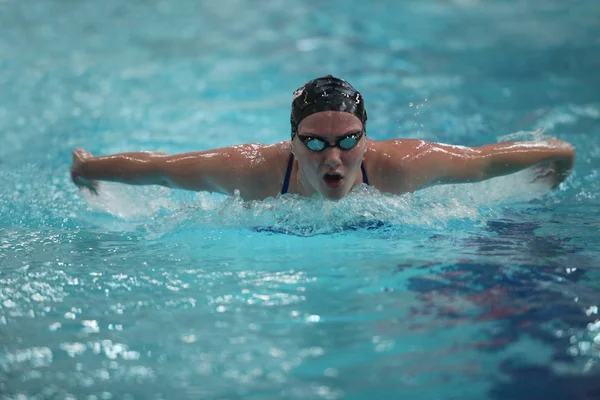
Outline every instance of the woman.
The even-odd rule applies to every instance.
[[[96,181],[104,180],[136,185],[158,185],[188,190],[216,192],[231,195],[238,189],[241,197],[247,200],[263,199],[282,193],[292,193],[307,196],[319,195],[330,200],[342,199],[354,187],[362,183],[370,185],[383,192],[401,194],[437,184],[474,182],[512,173],[534,166],[549,167],[546,176],[555,187],[567,177],[573,166],[575,154],[573,147],[567,143],[556,139],[538,142],[514,142],[493,144],[472,148],[408,139],[377,141],[368,139],[366,133],[367,114],[361,94],[345,81],[330,75],[310,81],[294,93],[291,114],[291,140],[272,145],[246,144],[206,151],[171,155],[149,152],[126,153],[96,157],[81,149],[74,150],[71,175],[75,185],[97,191]]]

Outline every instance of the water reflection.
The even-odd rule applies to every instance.
[[[501,376],[490,390],[491,398],[532,399],[592,399],[600,387],[597,382],[600,371],[600,347],[596,341],[597,307],[600,290],[593,285],[587,285],[587,271],[597,268],[593,261],[579,254],[583,250],[570,239],[558,236],[537,236],[535,232],[541,225],[535,222],[490,221],[486,228],[494,235],[481,235],[465,240],[463,251],[464,261],[455,264],[438,266],[422,265],[429,273],[409,279],[409,289],[418,292],[422,304],[411,311],[412,329],[425,332],[446,327],[480,325],[482,329],[476,339],[466,346],[462,345],[452,351],[475,349],[480,352],[497,354],[501,360]],[[544,346],[537,355],[523,347],[525,353],[513,354],[512,350],[522,342],[533,339]],[[408,265],[399,265],[399,273],[407,271]],[[505,262],[497,263],[500,256]],[[479,258],[482,262],[469,261]]]

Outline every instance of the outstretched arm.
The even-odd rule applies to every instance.
[[[492,144],[473,148],[420,141],[416,141],[409,145],[409,157],[403,162],[401,167],[412,183],[410,190],[414,190],[437,184],[475,182],[499,176],[510,174],[534,166],[549,167],[549,176],[543,177],[550,179],[554,188],[569,175],[574,163],[575,151],[571,145],[561,140],[553,139],[548,141],[528,142],[509,142]]]
[[[551,176],[546,176],[551,179],[553,189],[567,178],[573,167],[575,158],[575,151],[573,147],[566,142],[555,139],[551,140],[535,142],[520,142],[504,143],[488,145],[478,148],[484,159],[484,166],[482,179],[487,179],[492,177],[510,174],[532,166],[545,166],[549,167]]]
[[[95,157],[84,150],[78,149],[73,152],[73,162],[71,168],[71,175],[74,183],[80,187],[86,187],[96,192],[97,186],[96,181],[109,181],[135,185],[159,185],[174,188],[198,191],[207,191],[233,195],[234,190],[239,189],[245,198],[268,197],[272,179],[267,176],[274,171],[268,169],[280,152],[277,146],[251,145],[241,145],[208,151],[169,155],[163,153],[137,152]]]
[[[99,157],[95,157],[90,153],[80,148],[73,151],[72,163],[70,171],[73,182],[80,188],[87,188],[97,194],[97,181],[109,181],[118,182],[135,185],[144,185],[161,184],[161,171],[159,157],[167,154],[156,152],[140,152],[124,153],[113,155]]]

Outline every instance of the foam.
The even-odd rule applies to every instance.
[[[184,192],[188,196],[179,199],[175,198],[181,192],[168,189],[146,187],[142,188],[113,184],[103,185],[99,196],[85,195],[92,210],[105,212],[125,222],[132,222],[147,232],[149,236],[156,237],[191,228],[240,228],[307,236],[338,233],[349,230],[397,228],[402,229],[425,228],[443,229],[449,224],[459,221],[479,224],[490,218],[503,215],[503,205],[518,202],[527,202],[539,198],[548,192],[548,185],[541,183],[532,183],[532,171],[526,171],[473,184],[443,185],[400,196],[382,193],[370,186],[362,185],[355,188],[343,199],[337,202],[328,201],[317,197],[306,198],[289,194],[259,201],[244,201],[238,195],[230,197],[205,193]],[[109,221],[101,223],[110,229]]]

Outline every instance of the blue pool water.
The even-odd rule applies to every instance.
[[[600,399],[600,176],[600,5],[594,1],[415,0],[411,1],[284,1],[44,0],[0,0],[0,397],[8,399],[80,398],[85,399],[392,399]],[[330,72],[349,80],[366,96],[371,139],[408,137],[474,146],[503,140],[557,137],[572,142],[578,153],[574,174],[554,192],[532,183],[529,171],[477,184],[439,187],[404,196],[387,196],[363,186],[339,203],[290,196],[251,203],[215,195],[104,183],[97,198],[77,191],[68,177],[71,149],[81,146],[95,154],[142,150],[185,152],[252,141],[272,143],[288,138],[290,96],[304,81]]]

